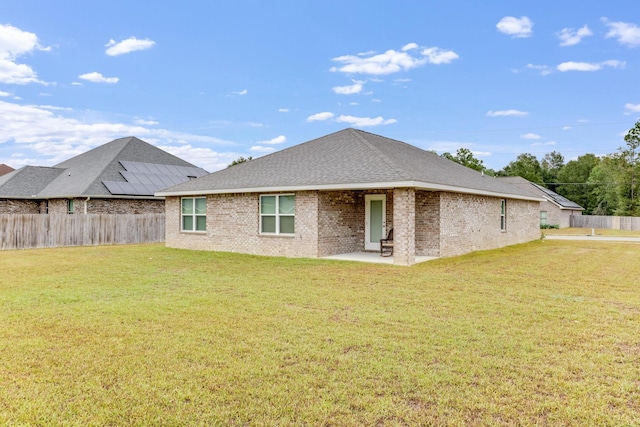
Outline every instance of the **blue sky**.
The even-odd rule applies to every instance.
[[[624,144],[623,135],[640,118],[640,3],[633,1],[505,1],[405,0],[383,1],[316,1],[254,0],[214,1],[98,2],[25,0],[3,3],[0,9],[0,162],[16,168],[26,165],[52,165],[117,138],[134,135],[213,172],[240,156],[260,156],[349,127],[365,130],[439,152],[468,148],[489,167],[498,170],[522,153],[533,153],[540,159],[551,150],[561,152],[567,161],[586,153],[609,154]]]

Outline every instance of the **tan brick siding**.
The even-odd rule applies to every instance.
[[[346,191],[322,191],[318,193],[318,216],[318,242],[319,246],[318,250],[319,256],[327,256],[337,254],[363,251],[365,238],[365,195],[374,194],[386,194],[386,222],[387,232],[393,225],[393,194],[392,190],[364,191]]]
[[[74,214],[85,214],[85,205],[87,205],[87,214],[137,214],[158,213],[160,214],[165,212],[164,200],[122,199],[95,199],[77,198],[74,201]],[[2,199],[0,202],[0,213],[23,214],[64,214],[68,213],[68,199],[34,200],[12,200]]]
[[[318,257],[318,196],[316,191],[296,192],[295,209],[295,232],[292,236],[284,235],[280,236],[264,235],[259,234],[259,194],[253,193],[214,195],[207,196],[207,230],[203,233],[180,232],[180,198],[174,197],[166,198],[167,207],[166,242],[167,246],[177,248],[224,251],[261,255],[296,257]]]
[[[533,202],[511,199],[507,199],[506,231],[500,231],[500,198],[452,193],[441,193],[441,233],[440,256],[444,257],[458,255],[479,250],[491,249],[526,242],[540,237],[539,222],[539,202]]]
[[[401,250],[399,263],[413,263],[411,254],[431,256],[452,256],[477,250],[488,249],[534,240],[539,237],[539,203],[507,199],[507,230],[500,231],[500,198],[441,192],[417,191],[409,189],[370,191],[305,191],[296,193],[295,235],[291,236],[269,236],[259,234],[259,194],[251,193],[216,195],[207,195],[207,231],[202,233],[180,232],[180,197],[171,197],[166,199],[166,243],[168,247],[236,252],[261,255],[273,255],[293,257],[316,257],[364,250],[365,194],[386,194],[387,230],[394,226],[396,243],[399,238],[406,241]],[[407,241],[406,236],[415,233],[415,241]]]
[[[0,200],[0,214],[37,214],[41,213],[39,201],[29,200],[1,199]]]
[[[435,257],[440,256],[440,195],[443,193],[437,192],[417,191],[416,194],[415,220],[416,240],[415,244],[417,256],[428,256]]]

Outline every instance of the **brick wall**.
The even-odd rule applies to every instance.
[[[40,213],[40,208],[39,201],[31,200],[2,199],[0,200],[0,214],[36,214]]]
[[[157,213],[161,214],[165,212],[164,200],[115,199],[91,199],[87,202],[85,198],[76,198],[74,201],[74,214],[85,214],[85,203],[87,203],[87,214],[136,214]],[[68,199],[52,199],[48,201],[42,200],[28,200],[2,199],[0,202],[0,213],[11,214],[64,214],[68,213]]]
[[[355,191],[346,190],[342,191],[322,191],[318,193],[318,250],[319,256],[326,256],[336,254],[364,251],[365,229],[365,195],[374,194],[386,194],[386,232],[393,226],[393,192],[389,190],[381,190]]]
[[[500,198],[493,197],[452,193],[441,193],[440,207],[441,211],[441,233],[440,256],[444,257],[457,255],[474,251],[490,249],[521,243],[533,240],[540,237],[539,222],[539,202],[535,202],[507,199],[506,231],[500,231]]]
[[[415,218],[416,240],[415,244],[417,256],[440,256],[440,196],[442,193],[438,192],[416,191],[416,197]]]
[[[207,231],[202,233],[180,232],[180,197],[171,197],[166,199],[166,243],[168,247],[236,252],[261,255],[273,255],[295,257],[317,257],[364,250],[365,194],[387,194],[387,230],[393,226],[396,240],[415,229],[415,243],[409,242],[400,254],[400,263],[412,263],[409,251],[414,251],[416,255],[437,256],[453,256],[477,250],[489,249],[533,240],[539,237],[539,203],[507,199],[507,230],[500,231],[500,198],[441,192],[415,191],[411,189],[376,191],[308,191],[296,193],[295,235],[291,236],[269,236],[259,234],[259,194],[251,193],[216,195],[207,196]]]
[[[166,236],[167,247],[235,252],[260,255],[299,257],[318,257],[318,194],[314,191],[296,192],[295,211],[295,232],[292,236],[284,235],[279,236],[259,235],[259,194],[255,193],[212,195],[207,196],[207,230],[203,233],[180,232],[180,197],[167,197]]]

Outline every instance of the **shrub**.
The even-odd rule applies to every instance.
[[[541,224],[540,227],[542,229],[559,229],[559,225],[557,224]]]

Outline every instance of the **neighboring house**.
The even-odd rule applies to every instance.
[[[318,257],[362,251],[379,251],[381,237],[385,237],[389,229],[394,228],[394,264],[414,265],[416,256],[449,256],[525,242],[539,238],[539,204],[542,200],[498,179],[489,177],[434,154],[402,142],[354,129],[347,129],[256,159],[252,160],[155,193],[166,198],[166,243],[169,247],[297,257]]]
[[[0,176],[5,175],[15,170],[15,169],[5,164],[0,164]]]
[[[560,228],[566,228],[571,226],[571,216],[575,215],[581,216],[585,208],[572,201],[538,184],[529,181],[521,177],[503,177],[499,179],[505,180],[519,187],[525,191],[532,191],[533,195],[541,196],[546,200],[540,203],[540,225],[556,225]]]
[[[157,191],[207,174],[206,171],[191,164],[135,137],[117,139],[51,167],[26,166],[0,177],[0,213],[40,214],[53,213],[74,213],[78,214],[99,213],[131,213],[135,214],[164,212],[164,199],[153,194]]]

